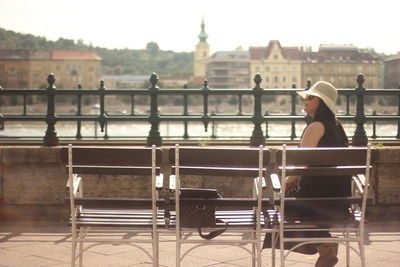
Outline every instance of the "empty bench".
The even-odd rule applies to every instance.
[[[163,205],[165,201],[157,197],[163,186],[163,177],[160,173],[160,168],[162,155],[160,149],[154,146],[150,148],[75,146],[70,145],[61,150],[61,156],[66,165],[68,176],[68,181],[67,185],[71,212],[70,218],[72,239],[71,266],[75,266],[77,259],[81,267],[83,263],[83,255],[84,251],[95,245],[109,243],[130,244],[139,248],[151,258],[154,266],[159,266],[159,236],[158,229],[165,226]],[[89,196],[84,194],[85,179],[89,177],[88,175],[97,175],[100,182],[107,176],[112,180],[111,185],[101,185],[107,188],[117,181],[116,177],[121,176],[131,178],[130,187],[138,186],[134,178],[140,176],[148,179],[148,197],[124,198],[97,196]],[[151,243],[153,248],[151,254],[137,244]],[[84,243],[94,243],[88,246],[84,247]],[[127,236],[130,232],[133,236]],[[76,250],[79,243],[79,251]],[[108,195],[112,195],[111,191]]]

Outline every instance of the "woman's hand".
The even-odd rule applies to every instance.
[[[299,176],[289,176],[285,178],[285,193],[292,193],[297,191],[298,187]]]

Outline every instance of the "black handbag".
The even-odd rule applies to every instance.
[[[181,188],[180,193],[180,223],[181,227],[198,228],[199,235],[203,238],[208,240],[213,238],[223,233],[227,228],[228,224],[221,220],[216,218],[215,214],[216,206],[217,205],[200,201],[209,198],[221,198],[216,189],[183,188]],[[224,223],[226,228],[213,231],[208,234],[203,234],[201,228],[211,228],[216,227],[217,223]],[[198,201],[193,200],[198,198]]]

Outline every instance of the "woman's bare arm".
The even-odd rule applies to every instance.
[[[324,125],[320,122],[317,121],[312,123],[306,128],[302,138],[301,140],[300,147],[316,147],[321,138],[324,134],[325,128],[324,130]],[[286,193],[291,193],[296,191],[298,186],[298,183],[300,176],[289,176],[285,178]]]

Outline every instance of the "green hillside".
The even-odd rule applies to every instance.
[[[29,34],[22,34],[0,28],[0,48],[44,49],[80,50],[79,49],[89,50],[94,52],[103,58],[102,66],[103,70],[103,74],[122,74],[145,75],[149,75],[154,72],[163,76],[191,76],[193,67],[193,53],[168,51],[160,50],[157,43],[149,42],[145,48],[140,50],[128,49],[109,49],[85,44],[81,39],[76,41],[69,39],[60,38],[56,41],[50,41],[43,37],[39,37]]]

